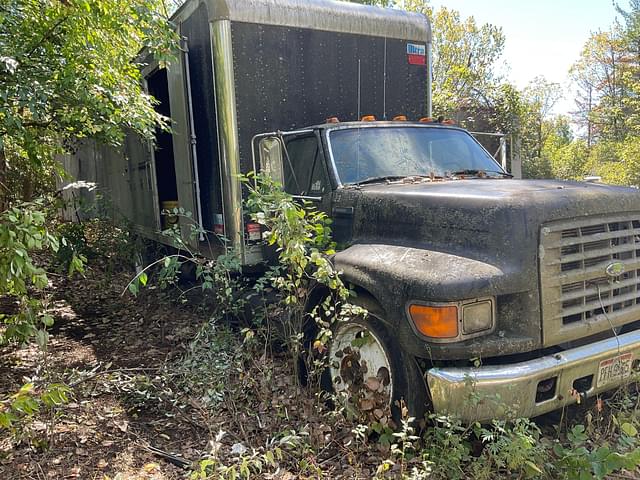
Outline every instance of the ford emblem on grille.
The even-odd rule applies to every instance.
[[[619,261],[615,261],[607,265],[605,269],[607,276],[611,278],[615,278],[620,276],[625,273],[625,267],[624,263]]]

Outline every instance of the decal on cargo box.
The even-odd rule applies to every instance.
[[[426,46],[422,44],[407,43],[407,55],[408,63],[412,65],[426,65]]]

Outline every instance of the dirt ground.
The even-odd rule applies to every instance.
[[[57,319],[50,333],[45,369],[38,368],[43,353],[33,346],[0,355],[0,392],[14,392],[35,374],[37,378],[62,379],[74,389],[69,403],[55,414],[39,415],[22,434],[23,440],[16,448],[8,436],[0,437],[0,479],[183,479],[187,473],[182,465],[198,460],[214,450],[222,457],[241,450],[258,453],[274,443],[276,437],[305,435],[306,444],[315,445],[313,451],[296,451],[294,463],[299,472],[300,458],[309,470],[320,469],[331,478],[370,478],[379,460],[375,456],[359,458],[357,469],[351,467],[353,453],[351,428],[336,415],[328,426],[325,405],[297,387],[288,360],[282,353],[260,353],[259,347],[223,388],[233,392],[213,411],[204,407],[197,398],[176,398],[173,385],[163,385],[162,368],[181,356],[207,313],[198,302],[185,305],[174,301],[177,294],[145,289],[138,297],[123,293],[132,273],[107,274],[99,268],[90,267],[83,277],[52,276],[52,308]],[[297,479],[284,467],[260,478]]]
[[[110,278],[100,271],[89,269],[85,277],[68,280],[63,277],[53,277],[55,293],[52,306],[57,318],[51,333],[47,356],[49,375],[54,378],[73,378],[75,372],[94,372],[75,375],[77,383],[71,400],[60,417],[55,419],[52,432],[46,421],[36,420],[30,434],[46,438],[40,448],[24,445],[19,449],[0,452],[0,479],[55,478],[101,478],[121,472],[136,478],[177,478],[180,472],[173,466],[159,460],[145,448],[153,445],[187,454],[202,441],[206,446],[206,433],[188,423],[168,418],[156,418],[143,411],[137,411],[127,404],[124,392],[115,389],[110,377],[119,373],[131,376],[140,373],[153,374],[168,358],[178,353],[175,346],[197,325],[198,317],[187,309],[177,307],[152,294],[135,298],[121,294],[128,277],[124,272]],[[15,391],[34,370],[41,353],[34,347],[3,355],[0,359],[1,387],[4,392]]]

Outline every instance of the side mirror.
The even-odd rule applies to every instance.
[[[260,171],[271,177],[275,181],[284,186],[283,159],[283,149],[281,140],[277,137],[264,137],[259,142]]]

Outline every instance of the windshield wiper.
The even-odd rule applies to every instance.
[[[467,169],[463,170],[457,171],[451,173],[452,176],[466,175],[470,175],[477,176],[484,175],[484,179],[489,176],[485,174],[497,174],[503,176],[507,178],[513,178],[513,175],[503,171],[486,170],[478,169]]]
[[[444,177],[439,175],[431,174],[428,175],[424,174],[413,174],[411,175],[391,175],[370,177],[359,181],[348,184],[346,185],[354,186],[358,186],[366,184],[378,183],[383,182],[389,182],[408,179],[412,179],[423,181],[426,179],[435,180],[442,180],[449,179],[449,177]]]
[[[412,177],[426,177],[423,175],[386,175],[384,176],[377,176],[371,177],[355,182],[354,182],[349,185],[360,185],[390,181],[403,180],[401,179]]]

